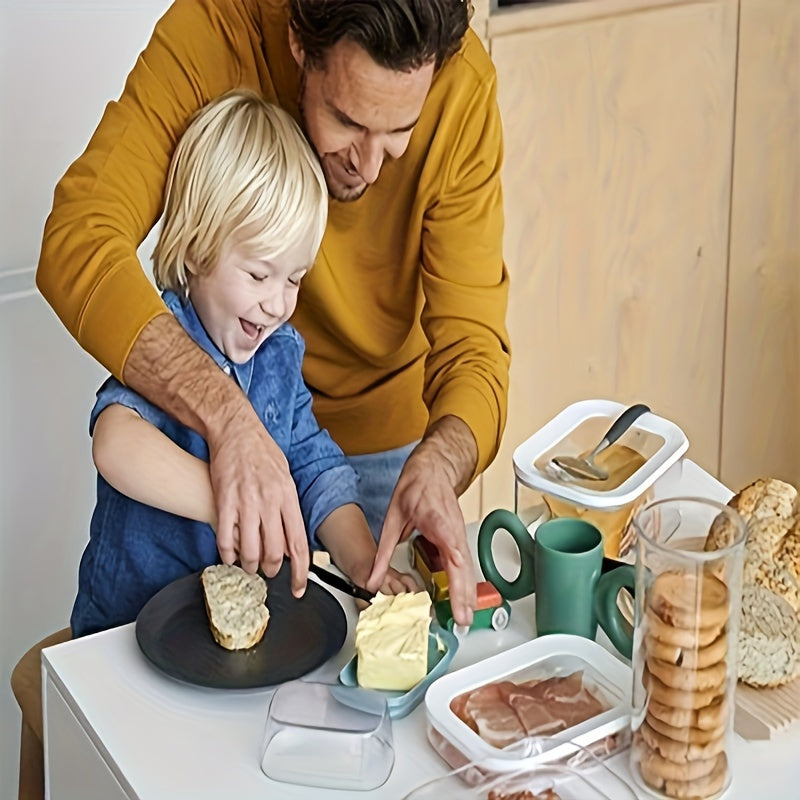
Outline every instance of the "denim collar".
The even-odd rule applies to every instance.
[[[189,298],[183,299],[173,291],[167,290],[162,293],[162,297],[166,305],[189,335],[214,361],[226,374],[233,375],[237,383],[244,393],[248,394],[253,373],[254,363],[253,357],[241,364],[234,363],[221,352],[207,334]]]

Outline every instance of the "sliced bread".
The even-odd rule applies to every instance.
[[[780,596],[760,585],[745,585],[743,589],[741,619],[738,641],[738,678],[749,685],[759,687],[775,687],[791,681],[800,675],[800,620],[787,601]]]
[[[210,628],[215,639],[224,649],[235,650],[250,648],[261,640],[268,624],[269,614],[265,604],[267,593],[266,583],[259,575],[249,574],[238,566],[222,564],[208,567],[202,572],[201,579]]]
[[[747,526],[747,535],[743,579],[745,584],[758,584],[783,597],[796,612],[800,614],[800,516],[797,509],[797,491],[794,486],[776,478],[760,478],[745,487],[727,503],[740,513]],[[706,551],[730,546],[734,532],[721,515],[713,523],[705,544]]]

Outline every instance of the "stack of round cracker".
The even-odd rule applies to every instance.
[[[640,654],[647,697],[644,720],[634,735],[634,753],[643,781],[670,798],[708,798],[719,794],[728,783],[726,748],[731,709],[728,657],[727,625],[730,615],[730,598],[726,584],[714,575],[671,570],[656,576],[648,593]]]

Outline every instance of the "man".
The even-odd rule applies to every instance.
[[[223,560],[274,575],[285,554],[292,560],[292,591],[301,596],[307,577],[307,544],[295,488],[285,460],[238,386],[195,346],[168,312],[136,259],[136,249],[158,219],[169,157],[192,114],[207,101],[232,88],[247,86],[286,109],[299,121],[319,157],[330,195],[329,220],[320,253],[301,294],[294,322],[307,342],[304,376],[314,396],[314,413],[350,458],[360,476],[362,499],[380,542],[369,588],[380,585],[396,543],[416,529],[439,546],[448,575],[455,621],[468,625],[475,602],[475,577],[457,497],[494,457],[504,427],[509,347],[504,322],[508,285],[502,260],[501,139],[494,70],[478,39],[468,30],[469,4],[460,0],[288,0],[177,0],[155,27],[153,37],[133,68],[119,101],[109,105],[86,150],[60,181],[46,226],[37,278],[39,288],[80,344],[133,389],[200,433],[209,443],[210,473],[218,510],[218,542]]]

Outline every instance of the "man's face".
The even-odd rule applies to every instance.
[[[300,107],[306,132],[320,159],[330,195],[338,201],[357,200],[376,179],[386,158],[399,158],[405,152],[431,84],[434,68],[433,62],[411,72],[398,72],[381,67],[359,46],[343,39],[328,51],[324,64],[318,68],[304,70],[301,92]],[[299,65],[303,68],[304,56],[290,33],[292,50]]]

